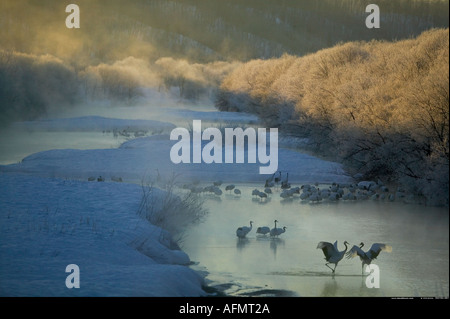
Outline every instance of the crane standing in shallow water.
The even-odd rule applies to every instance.
[[[372,261],[372,260],[377,258],[381,251],[392,252],[392,247],[389,245],[381,243],[374,243],[368,251],[366,252],[365,253],[362,249],[365,243],[361,242],[359,247],[355,245],[345,254],[347,259],[353,258],[357,255],[359,256],[362,263],[362,275],[364,272],[364,265],[370,265]]]
[[[349,247],[346,246],[350,244],[346,241],[344,241],[345,249],[346,250],[340,251],[339,251],[337,246],[337,242],[336,240],[334,244],[327,242],[320,241],[317,246],[317,249],[321,248],[325,256],[325,260],[328,262],[325,265],[332,270],[333,274],[334,273],[338,263],[341,261],[345,254],[348,248]],[[334,269],[329,266],[330,263],[335,265]]]
[[[281,180],[281,171],[278,171],[278,173],[279,175],[275,177],[274,178],[275,183],[278,187],[278,184]]]
[[[236,233],[237,237],[241,239],[246,237],[247,234],[251,231],[252,227],[253,221],[250,221],[250,227],[246,226],[239,227],[236,231]]]
[[[278,237],[278,236],[286,231],[286,227],[281,228],[277,228],[277,222],[279,221],[275,220],[274,223],[275,223],[275,227],[270,230],[270,236],[273,237]]]
[[[230,191],[231,194],[231,189],[232,191],[235,187],[235,185],[233,184],[229,184],[231,185],[227,185],[225,188],[226,191]]]
[[[262,227],[258,227],[256,231],[256,233],[260,234],[265,235],[269,233],[270,233],[270,228],[267,226],[260,226]]]
[[[275,183],[274,180],[273,182],[274,178],[274,177],[276,173],[273,173],[273,174],[270,178],[266,180],[264,188],[265,186],[265,188],[272,187],[276,184]]]
[[[286,177],[285,179],[281,181],[281,188],[284,189],[290,189],[291,187],[290,183],[288,181],[288,177],[289,173],[286,173]]]

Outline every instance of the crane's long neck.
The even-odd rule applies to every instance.
[[[348,248],[347,243],[348,242],[344,242],[345,247],[344,254],[346,252]]]

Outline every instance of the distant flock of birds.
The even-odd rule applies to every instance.
[[[333,202],[341,200],[347,201],[372,199],[373,200],[386,200],[393,201],[406,197],[404,190],[400,189],[394,193],[390,191],[388,187],[384,185],[382,181],[361,181],[357,183],[332,183],[329,187],[323,188],[319,188],[319,183],[312,184],[304,184],[300,186],[292,187],[289,181],[289,172],[285,173],[284,179],[282,176],[282,172],[278,171],[265,181],[263,192],[258,189],[252,189],[252,197],[256,197],[263,201],[274,194],[273,188],[280,189],[280,197],[286,200],[298,198],[303,202],[315,203],[324,201]],[[183,188],[188,189],[193,193],[202,194],[206,193],[220,196],[224,193],[221,188],[222,181],[217,181],[205,187],[194,185],[183,185]],[[242,192],[233,184],[225,185],[225,191],[230,194],[233,192],[235,196],[241,196]],[[96,181],[101,182],[105,181],[105,177],[100,176],[98,177],[89,177],[87,181]],[[121,177],[112,176],[110,181],[119,182],[123,182]]]
[[[312,184],[304,184],[300,186],[292,187],[289,181],[289,175],[288,171],[283,177],[282,171],[278,171],[265,181],[263,192],[257,188],[252,191],[252,197],[256,197],[263,201],[274,194],[273,188],[280,190],[280,197],[286,200],[298,198],[303,202],[315,203],[324,201],[333,202],[341,200],[347,201],[364,200],[372,199],[373,200],[386,200],[393,201],[406,197],[404,190],[400,189],[393,193],[389,189],[382,181],[361,181],[357,183],[332,183],[329,187],[323,188],[319,188],[319,183]],[[193,185],[184,185],[184,188],[188,189],[192,192],[198,194],[205,193],[214,194],[220,197],[223,193],[220,187],[223,181],[216,181],[211,185],[204,187]],[[236,196],[241,196],[242,192],[233,184],[225,185],[225,191],[231,194],[232,190]]]
[[[88,177],[88,181],[92,182],[93,181],[101,182],[105,182],[105,177],[101,176],[96,177],[98,178],[91,176],[92,177]],[[120,177],[112,176],[111,179],[111,181],[118,182],[123,182],[122,178]]]

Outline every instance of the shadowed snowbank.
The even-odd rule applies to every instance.
[[[141,186],[124,183],[93,183],[69,180],[41,178],[16,174],[0,174],[0,197],[2,203],[0,213],[0,296],[186,296],[201,296],[206,294],[202,289],[203,277],[186,266],[191,262],[187,254],[178,249],[174,249],[170,234],[138,216],[137,211],[142,195]],[[77,264],[80,269],[80,288],[68,289],[65,284],[66,277],[70,274],[64,271],[69,264]],[[162,198],[165,192],[155,189]]]

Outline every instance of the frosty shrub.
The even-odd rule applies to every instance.
[[[182,242],[186,229],[190,226],[200,222],[205,217],[208,212],[203,206],[204,202],[200,195],[192,192],[182,193],[176,190],[175,178],[171,178],[162,188],[155,187],[153,183],[142,184],[142,189],[143,193],[140,205],[138,211],[138,215],[146,219],[152,224],[161,228],[167,231],[173,236],[173,240],[179,244]]]
[[[20,53],[10,50],[4,50],[0,49],[0,124],[6,123],[17,120],[32,120],[52,110],[52,106],[57,105],[58,107],[67,106],[69,107],[77,101],[79,82],[72,67],[66,65],[59,59],[50,55],[37,55]]]

